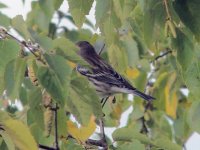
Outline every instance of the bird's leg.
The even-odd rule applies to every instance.
[[[105,98],[102,98],[101,101],[101,105],[103,103]]]
[[[103,98],[101,101],[102,107],[103,108],[109,97],[105,97],[107,98]]]

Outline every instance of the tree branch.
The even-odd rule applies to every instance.
[[[158,60],[159,59],[167,55],[172,53],[172,50],[170,48],[166,48],[166,52],[165,52],[162,54],[155,57],[154,60],[151,61],[150,63],[151,63]]]
[[[22,41],[17,38],[8,32],[3,28],[0,27],[0,36],[3,38],[7,38],[5,37],[11,38],[15,40],[17,42],[22,46],[27,48],[37,59],[38,60],[44,64],[44,65],[46,64],[45,59],[44,61],[41,57],[41,55],[37,54],[36,51],[41,50],[38,46],[38,45],[36,46],[31,43],[25,42],[27,41]]]

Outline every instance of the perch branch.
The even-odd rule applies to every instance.
[[[86,144],[93,145],[101,147],[105,150],[107,150],[107,144],[104,139],[99,140],[87,139],[89,140],[85,141]],[[72,135],[68,135],[67,138],[67,139],[72,138],[70,139],[75,139]]]

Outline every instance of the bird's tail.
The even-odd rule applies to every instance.
[[[144,99],[145,100],[150,101],[151,100],[155,100],[155,98],[149,95],[147,95],[137,90],[134,90],[133,93],[134,94]]]

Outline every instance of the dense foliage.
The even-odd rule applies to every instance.
[[[200,111],[200,43],[200,0],[68,0],[69,8],[69,13],[60,12],[59,8],[64,0],[39,0],[32,2],[32,10],[28,13],[26,21],[20,15],[10,18],[0,12],[0,25],[5,27],[0,29],[0,108],[0,121],[1,127],[0,149],[7,149],[12,150],[16,148],[24,150],[33,150],[38,149],[38,144],[53,147],[57,138],[60,149],[71,149],[98,148],[88,144],[88,138],[94,133],[98,123],[98,119],[103,117],[105,127],[118,127],[122,113],[133,105],[133,110],[129,116],[126,127],[116,129],[112,135],[114,144],[107,137],[108,149],[132,149],[136,150],[155,149],[181,150],[190,135],[195,131],[200,133],[200,121],[199,117]],[[87,65],[75,52],[79,49],[73,44],[80,40],[86,40],[93,44],[97,51],[103,49],[102,55],[118,72],[127,77],[132,84],[140,90],[154,96],[156,100],[148,104],[138,97],[134,97],[133,101],[128,100],[128,96],[120,94],[116,96],[116,100],[114,104],[111,97],[102,110],[100,100],[88,83],[87,79],[79,75],[74,68],[77,63]],[[94,25],[85,17],[89,12],[95,1],[95,14],[96,24]],[[70,30],[67,24],[61,24],[64,19],[75,25],[78,29]],[[16,99],[22,103],[23,108],[20,112],[13,104]],[[72,114],[80,125],[78,125],[70,120]],[[18,33],[18,39],[12,37],[13,30]],[[6,8],[5,4],[0,4],[0,9]],[[82,28],[83,24],[87,25],[89,29]],[[99,28],[100,34],[93,33]],[[189,89],[189,94],[181,91]],[[100,139],[97,133],[94,138]],[[54,135],[58,131],[58,138]],[[17,40],[23,38],[23,42]],[[56,118],[54,122],[56,112]]]

